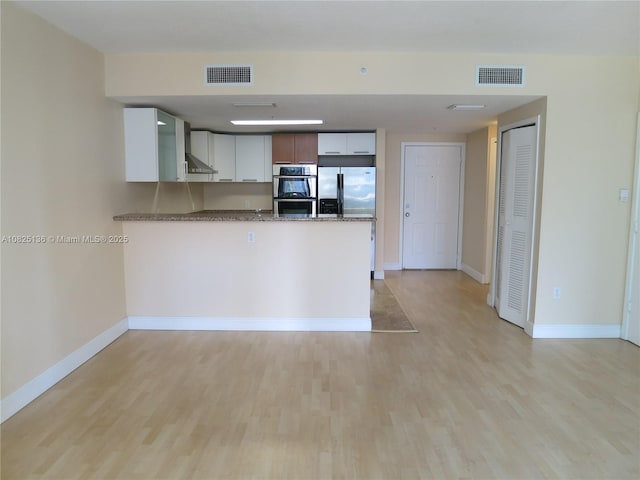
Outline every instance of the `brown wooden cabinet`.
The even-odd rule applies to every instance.
[[[290,164],[294,163],[295,153],[295,143],[294,134],[283,133],[281,134],[272,134],[272,164]]]
[[[272,135],[272,160],[273,164],[317,164],[318,158],[318,137],[317,133],[280,133]]]

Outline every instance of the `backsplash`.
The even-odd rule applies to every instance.
[[[204,209],[203,192],[203,185],[199,183],[190,183],[158,182],[156,183],[128,183],[127,187],[131,192],[133,201],[131,207],[127,211],[131,213],[187,213]]]
[[[258,209],[267,210],[271,210],[273,201],[272,187],[272,183],[239,183],[215,183],[203,184],[204,209],[209,210],[254,210]]]

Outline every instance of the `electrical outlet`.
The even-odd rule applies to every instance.
[[[249,231],[247,237],[248,243],[255,243],[255,233],[251,231]]]
[[[553,298],[555,299],[559,299],[561,296],[561,291],[559,287],[554,287],[553,290]]]

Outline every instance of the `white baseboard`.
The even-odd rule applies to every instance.
[[[533,323],[531,337],[536,338],[620,338],[621,334],[621,325],[607,324],[543,324]]]
[[[396,262],[392,262],[388,263],[384,263],[383,268],[384,266],[384,270],[388,270],[393,271],[398,270],[402,270],[402,267],[400,263]]]
[[[371,331],[371,317],[343,318],[255,318],[231,317],[227,318],[221,317],[169,317],[147,316],[129,316],[129,328],[133,330],[213,330],[240,331],[367,331]]]
[[[128,323],[126,318],[104,332],[103,332],[39,375],[0,401],[0,423],[5,421],[69,374],[118,338],[128,330]]]
[[[384,280],[384,270],[380,271],[374,271],[373,279],[374,278],[376,280]]]
[[[488,281],[487,276],[479,272],[468,265],[463,263],[462,263],[460,269],[465,273],[481,284],[485,284],[489,282]]]

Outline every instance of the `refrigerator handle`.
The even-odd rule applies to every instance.
[[[343,214],[344,200],[344,175],[340,172],[337,176],[337,213],[341,215]]]

